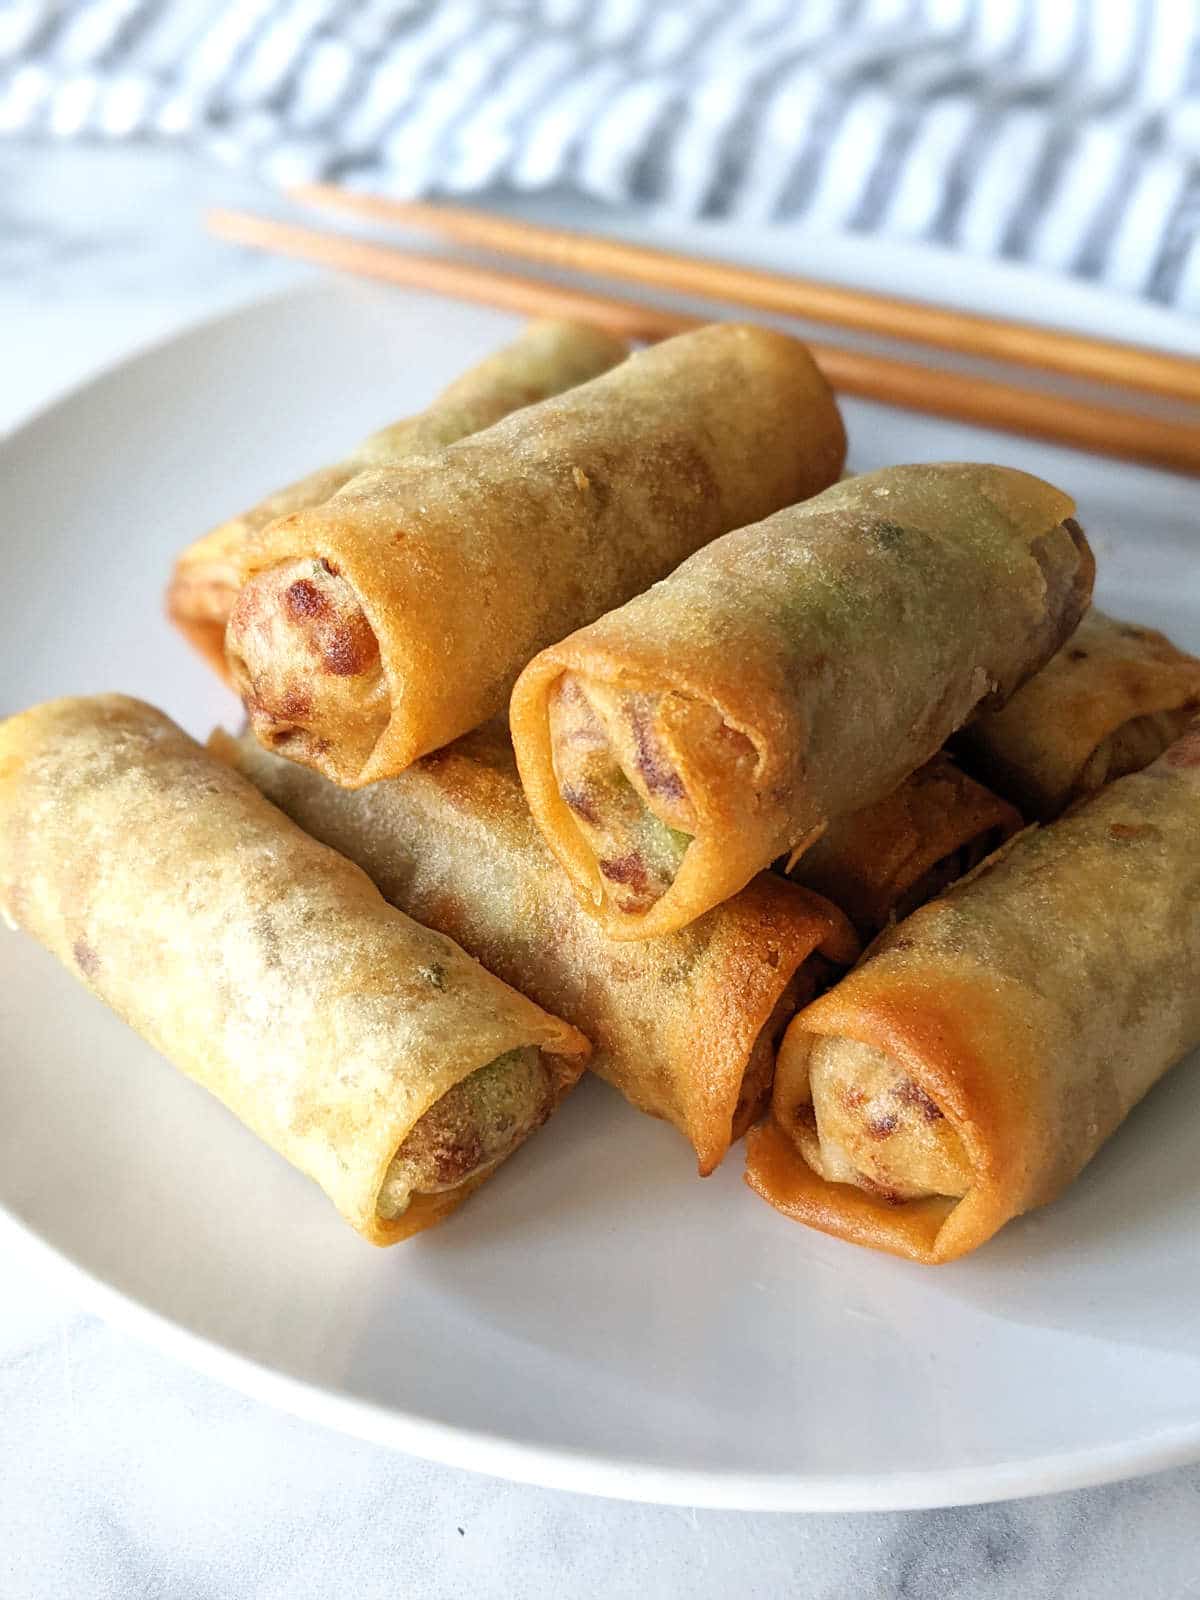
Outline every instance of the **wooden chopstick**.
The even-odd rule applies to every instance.
[[[996,319],[928,304],[546,226],[481,211],[415,201],[401,202],[326,185],[307,185],[291,190],[295,198],[382,222],[398,222],[454,241],[532,262],[819,322],[1132,389],[1200,402],[1200,359],[1015,321]]]
[[[1200,428],[998,382],[809,341],[809,346],[831,385],[841,392],[911,410],[1071,446],[1096,453],[1200,475]],[[708,319],[634,303],[585,290],[530,279],[467,263],[416,253],[239,211],[219,210],[208,213],[210,231],[232,242],[310,261],[338,270],[537,317],[558,317],[588,322],[634,340],[651,342],[700,326]]]

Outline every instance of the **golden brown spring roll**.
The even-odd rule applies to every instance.
[[[776,1046],[786,1024],[832,972],[852,962],[858,946],[843,916],[816,896],[764,874],[733,900],[678,934],[632,949],[608,941],[579,905],[527,812],[506,730],[493,723],[367,790],[349,791],[263,750],[248,734],[237,741],[218,731],[209,746],[234,764],[304,829],[361,865],[394,905],[452,938],[513,986],[576,1024],[595,1044],[590,1065],[642,1110],[671,1121],[695,1148],[702,1173],[710,1172],[767,1104]]]
[[[41,942],[148,1041],[216,1096],[271,1146],[319,1184],[349,1223],[374,1244],[389,1244],[425,1228],[455,1208],[551,1111],[581,1072],[588,1046],[582,1036],[488,973],[451,941],[389,906],[359,868],[303,833],[245,779],[205,751],[151,706],[119,696],[57,700],[0,723],[0,911]]]
[[[550,321],[534,323],[517,339],[462,375],[437,397],[426,411],[377,431],[340,462],[319,469],[269,495],[242,514],[222,523],[180,553],[165,597],[169,617],[216,671],[227,677],[224,643],[226,627],[240,583],[239,559],[249,538],[277,518],[323,503],[360,471],[434,453],[462,438],[486,428],[513,411],[594,378],[626,357],[627,345],[603,331],[578,324]]]
[[[264,744],[350,788],[390,775],[502,711],[517,673],[537,650],[640,590],[718,534],[822,488],[837,478],[844,455],[843,426],[828,387],[802,343],[770,330],[729,324],[702,329],[636,354],[612,372],[449,447],[433,462],[361,474],[322,507],[278,520],[252,541],[227,637],[230,664],[256,734]]]
[[[966,775],[941,752],[882,800],[833,821],[817,841],[784,870],[787,876],[828,898],[845,912],[861,936],[870,938],[890,922],[901,920],[969,872],[1023,826],[1023,819],[1012,805]]]
[[[966,881],[882,936],[853,974],[794,1020],[781,1047],[770,1120],[751,1134],[747,1175],[752,1186],[780,1210],[823,1231],[925,1262],[945,1262],[976,1248],[1013,1217],[1051,1200],[1073,1179],[1151,1086],[1200,1039],[1200,728],[1178,741],[1146,771],[1119,780],[1054,824],[1021,834]]]
[[[612,938],[642,938],[675,930],[728,897],[778,856],[814,841],[827,822],[880,800],[930,757],[981,703],[1001,704],[1074,630],[1091,594],[1094,562],[1067,495],[1027,474],[989,465],[941,464],[899,467],[862,475],[708,546],[648,592],[537,656],[518,680],[509,710],[518,760],[532,811],[555,853]]]
[[[981,716],[961,733],[958,744],[962,760],[1032,818],[1050,821],[1073,801],[1149,764],[1186,729],[1200,709],[1200,660],[1180,650],[1159,632],[1091,609],[1061,651],[1001,709]]]

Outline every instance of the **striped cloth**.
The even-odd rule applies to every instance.
[[[34,137],[182,140],[283,182],[322,177],[404,196],[557,189],[682,217],[866,231],[1040,264],[1165,302],[1200,310],[1200,0],[507,0],[0,0],[0,132]]]

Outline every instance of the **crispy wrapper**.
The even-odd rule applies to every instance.
[[[747,1176],[753,1188],[785,1214],[840,1237],[931,1264],[951,1260],[981,1245],[1011,1218],[1053,1199],[1074,1178],[1150,1087],[1200,1039],[1200,734],[1197,727],[1143,772],[1122,778],[1054,824],[1022,833],[964,882],[881,937],[853,973],[794,1020],[781,1047],[770,1119],[750,1134]]]
[[[526,667],[513,693],[511,722],[521,774],[534,816],[580,893],[612,938],[636,939],[672,931],[724,900],[775,858],[814,842],[827,822],[884,798],[984,702],[1000,703],[1053,654],[1077,623],[1090,597],[1094,566],[1068,496],[1027,474],[996,466],[944,464],[898,467],[856,477],[709,546],[648,592],[543,652]]]
[[[1112,618],[1092,608],[1062,650],[1001,709],[981,716],[963,730],[957,741],[961,760],[1034,819],[1051,821],[1073,801],[1149,764],[1183,733],[1200,709],[1200,659],[1179,650],[1160,631]]]
[[[504,726],[492,724],[366,790],[348,791],[265,751],[248,735],[237,741],[218,731],[209,747],[234,764],[304,829],[363,866],[388,899],[422,922],[448,935],[515,987],[576,1024],[595,1044],[589,1064],[640,1109],[672,1122],[695,1147],[702,1173],[710,1172],[767,1102],[778,1040],[791,1017],[831,972],[852,962],[858,945],[842,914],[816,896],[765,874],[731,901],[681,933],[631,949],[609,941],[583,912],[528,813]]]
[[[948,756],[941,752],[881,801],[832,822],[819,839],[784,870],[787,876],[828,898],[845,912],[861,936],[870,938],[892,921],[899,921],[968,873],[1024,825],[1016,808],[962,772]]]
[[[492,424],[513,411],[591,379],[623,360],[628,351],[625,343],[597,329],[577,324],[548,321],[534,323],[517,339],[462,375],[436,398],[427,410],[373,434],[343,460],[319,469],[273,493],[188,546],[178,557],[166,595],[166,609],[171,620],[222,677],[228,676],[224,644],[225,630],[240,584],[240,557],[249,539],[275,519],[323,503],[360,471],[433,453]]]
[[[518,671],[539,649],[647,586],[717,535],[834,482],[844,458],[844,432],[832,395],[803,344],[767,329],[727,324],[701,329],[636,354],[612,372],[452,446],[434,461],[361,474],[323,506],[276,521],[254,539],[244,558],[245,579],[226,634],[229,660],[256,734],[264,744],[350,788],[391,775],[502,711]]]
[[[157,710],[122,696],[52,701],[0,724],[0,908],[10,923],[32,934],[137,1031],[322,1188],[349,1223],[374,1244],[389,1244],[441,1220],[578,1079],[588,1049],[582,1036],[488,973],[449,939],[414,922],[384,901],[362,870],[306,835],[236,772],[207,753]],[[403,1189],[418,1161],[429,1190]]]

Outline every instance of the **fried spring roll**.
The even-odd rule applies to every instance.
[[[1000,710],[981,716],[961,733],[958,743],[963,761],[1033,818],[1050,821],[1073,801],[1149,764],[1184,731],[1200,709],[1200,659],[1181,651],[1158,631],[1112,618],[1093,608],[1057,655]]]
[[[430,454],[489,426],[515,410],[585,382],[620,362],[628,352],[625,343],[599,330],[576,324],[549,321],[532,324],[519,338],[458,378],[423,412],[371,435],[344,460],[317,470],[266,497],[244,513],[216,527],[180,553],[165,597],[169,618],[222,676],[227,676],[224,642],[226,627],[240,583],[239,559],[249,539],[276,518],[322,504],[360,471]]]
[[[829,899],[845,912],[861,936],[870,938],[890,922],[899,921],[968,873],[1024,825],[1017,809],[966,775],[942,752],[882,800],[832,822],[822,836],[785,869],[786,875]]]
[[[502,711],[517,673],[537,650],[642,589],[718,534],[823,488],[838,476],[844,456],[844,430],[828,387],[802,343],[770,330],[726,324],[698,330],[635,355],[612,372],[450,447],[433,462],[361,474],[321,507],[275,521],[252,541],[226,639],[231,671],[261,742],[350,788],[388,776]]]
[[[1062,644],[1090,599],[1094,562],[1067,495],[1027,474],[999,467],[947,464],[900,467],[858,476],[707,547],[644,595],[539,654],[524,671],[513,694],[511,722],[521,774],[533,813],[553,850],[611,938],[642,938],[675,930],[728,897],[779,856],[813,842],[828,822],[880,800],[930,757],[981,703],[1000,704]]]
[[[1022,834],[964,882],[883,936],[853,974],[794,1020],[781,1047],[770,1119],[751,1134],[747,1175],[752,1186],[780,1210],[823,1231],[924,1262],[946,1262],[976,1248],[1013,1217],[1051,1200],[1074,1178],[1152,1085],[1200,1039],[1200,727],[1143,772],[1122,778],[1054,824]]]
[[[242,777],[204,751],[156,709],[122,696],[53,701],[0,724],[0,911],[39,940],[137,1031],[322,1188],[353,1228],[378,1245],[405,1238],[448,1214],[547,1116],[581,1071],[588,1047],[582,1036],[489,974],[452,942],[389,907],[360,868],[304,834]]]
[[[263,750],[248,734],[237,741],[218,731],[209,748],[234,764],[304,829],[361,865],[393,904],[452,938],[513,986],[576,1024],[595,1044],[589,1064],[640,1109],[672,1122],[695,1147],[702,1174],[714,1170],[729,1146],[766,1107],[778,1040],[791,1016],[815,994],[828,975],[853,961],[858,946],[843,916],[816,896],[764,874],[733,900],[678,934],[632,949],[608,941],[579,905],[528,813],[505,728],[493,723],[367,790],[349,791]]]

